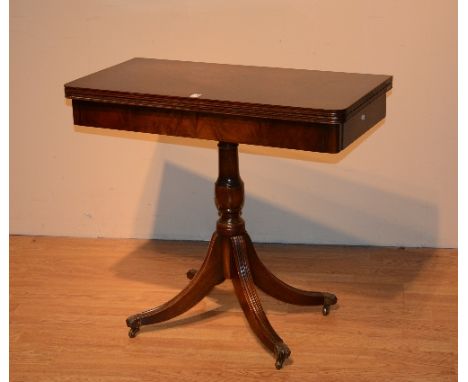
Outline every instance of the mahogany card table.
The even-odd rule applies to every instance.
[[[195,305],[217,285],[227,279],[232,280],[237,298],[253,331],[264,345],[273,352],[278,370],[292,353],[268,321],[255,287],[284,302],[301,305],[321,305],[323,314],[327,315],[338,299],[331,293],[301,290],[285,283],[271,273],[258,257],[241,215],[244,198],[244,186],[239,173],[238,144],[258,145],[337,154],[386,116],[386,94],[392,87],[392,76],[204,63],[142,58],[135,58],[65,84],[65,97],[72,99],[74,124],[78,125],[213,140],[218,141],[219,176],[215,184],[215,203],[220,215],[204,261],[198,270],[188,270],[187,277],[192,281],[171,300],[159,306],[128,317],[126,321],[131,339],[135,336],[141,326],[166,321],[183,313]]]

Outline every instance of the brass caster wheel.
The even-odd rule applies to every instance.
[[[197,272],[197,270],[195,269],[190,269],[186,274],[188,279],[192,280]]]
[[[130,338],[134,338],[139,330],[140,330],[141,323],[141,319],[138,314],[133,316],[130,316],[126,321],[127,326],[130,328],[128,335]]]
[[[336,304],[338,299],[337,298],[335,295],[330,293],[325,292],[323,293],[324,299],[324,304],[323,302],[322,312],[324,316],[328,315],[330,311],[330,306]]]
[[[329,314],[330,310],[330,306],[328,305],[323,305],[322,309],[322,313],[325,317],[326,316]]]
[[[281,369],[283,366],[284,361],[290,356],[291,352],[287,345],[283,343],[280,344],[275,346],[275,351],[276,359],[275,366],[277,370]]]
[[[130,338],[134,338],[135,337],[137,333],[140,329],[139,327],[133,327],[132,329],[131,327],[128,334]]]

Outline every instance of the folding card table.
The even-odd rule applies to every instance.
[[[386,116],[386,93],[392,88],[392,77],[387,75],[356,74],[308,70],[203,63],[141,58],[135,58],[65,84],[65,97],[72,99],[74,123],[78,125],[213,140],[218,141],[219,176],[215,184],[215,203],[220,215],[205,258],[199,270],[188,270],[187,277],[191,280],[186,288],[165,304],[128,317],[129,336],[133,338],[142,326],[168,320],[183,313],[195,305],[217,285],[227,279],[231,279],[238,299],[251,328],[261,341],[275,354],[276,366],[279,370],[290,355],[290,350],[269,323],[256,291],[256,287],[284,302],[301,305],[322,305],[322,313],[326,316],[337,301],[336,295],[325,292],[305,291],[286,284],[271,273],[258,257],[241,216],[244,199],[244,186],[239,174],[238,147],[240,143],[337,154]]]

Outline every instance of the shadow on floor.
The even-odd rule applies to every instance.
[[[361,210],[358,206],[351,206],[333,198],[323,199],[312,191],[308,203],[313,203],[329,212],[341,223],[340,227],[350,227],[347,232],[303,216],[295,212],[261,199],[248,193],[248,187],[246,183],[246,198],[243,215],[246,222],[246,227],[254,242],[263,241],[265,225],[275,237],[281,238],[284,232],[295,231],[299,239],[307,237],[308,241],[317,242],[323,237],[336,238],[336,242],[331,242],[326,244],[357,243],[368,245],[373,244],[353,233],[353,221],[348,222],[349,216],[359,216],[359,220],[374,227],[375,231],[389,233],[395,236],[409,236],[424,241],[436,234],[438,219],[436,208],[423,202],[363,185],[321,173],[307,175],[313,179],[317,178],[338,190],[350,190],[355,194],[362,195],[362,203],[367,206]],[[163,166],[163,175],[160,184],[159,200],[152,211],[146,204],[141,206],[139,216],[145,215],[144,219],[152,221],[152,238],[173,239],[178,237],[178,232],[193,232],[194,240],[205,241],[209,239],[205,232],[213,232],[218,217],[214,204],[214,188],[213,179],[201,176],[170,162],[165,162]],[[405,260],[404,279],[389,280],[389,283],[403,284],[410,281],[417,275],[419,267],[423,266],[424,259],[417,258],[408,255],[408,251],[398,251],[390,250],[389,255],[393,259],[384,259],[372,254],[368,251],[363,254],[356,250],[344,252],[332,247],[312,246],[307,259],[307,267],[299,272],[310,272],[311,278],[316,274],[336,273],[345,272],[344,279],[360,278],[367,273],[369,277],[388,277],[379,273],[381,262]],[[187,245],[183,242],[178,246],[173,246],[165,249],[164,241],[147,241],[141,248],[130,254],[115,266],[115,271],[119,277],[138,280],[146,283],[158,283],[154,276],[158,269],[158,256],[169,256],[173,264],[184,263],[187,269],[172,270],[175,278],[202,261],[208,244]],[[414,221],[403,221],[393,212],[395,206],[413,211],[417,215],[417,219],[423,219],[426,223],[423,228]],[[294,251],[290,245],[276,246],[283,252],[288,252],[291,259],[280,272],[294,276]],[[148,187],[144,187],[142,199],[147,200],[155,192],[153,178],[149,174]],[[378,205],[369,205],[366,200],[378,201]],[[268,257],[263,260],[268,266]],[[300,256],[305,256],[302,250]]]
[[[163,240],[149,240],[114,266],[114,270],[119,277],[155,285],[159,284],[157,274],[164,274],[164,287],[180,290],[189,282],[185,277],[185,271],[200,266],[208,246],[206,230],[214,230],[217,214],[213,201],[213,179],[201,176],[171,162],[164,162],[159,199],[153,211],[149,210],[147,204],[142,205],[138,218],[148,219],[148,214],[153,214],[150,219],[153,223],[152,237],[163,238],[177,238],[180,230],[184,232],[191,231],[197,242],[167,242]],[[341,246],[327,245],[308,245],[284,244],[268,245],[268,255],[262,255],[267,245],[257,244],[257,252],[267,266],[284,281],[293,284],[298,275],[310,280],[310,285],[294,285],[303,288],[334,292],[340,297],[340,287],[346,286],[346,293],[360,295],[376,300],[400,297],[405,284],[411,282],[430,259],[430,255],[421,256],[415,249],[381,248],[377,254],[365,247],[353,247],[343,251]],[[355,194],[362,195],[362,202],[379,200],[374,213],[372,208],[361,209],[357,206],[351,206],[334,198],[322,199],[312,191],[308,202],[329,210],[339,219],[348,223],[349,230],[343,231],[319,221],[315,221],[292,211],[249,194],[246,186],[245,218],[247,229],[252,235],[253,242],[258,237],[262,240],[265,221],[270,234],[281,236],[287,230],[299,230],[297,238],[307,237],[309,241],[322,237],[337,238],[336,243],[355,243],[372,244],[353,232],[353,221],[348,221],[348,216],[359,216],[359,220],[373,225],[379,232],[390,232],[396,236],[410,236],[424,242],[435,235],[437,231],[438,215],[435,207],[420,201],[321,173],[307,175],[319,182],[326,182],[338,190],[350,190]],[[209,296],[219,306],[195,316],[186,316],[153,326],[145,327],[144,330],[155,330],[213,318],[227,310],[240,307],[232,290],[216,287]],[[426,223],[424,228],[412,221],[400,221],[393,211],[395,205],[415,212],[418,219],[423,219]],[[289,311],[288,306],[277,303],[271,298],[260,295],[266,311]],[[153,175],[148,176],[148,187],[144,187],[142,199],[147,201],[155,192]],[[371,288],[365,289],[359,284],[364,282],[371,286],[374,281],[376,286],[382,283],[382,278],[387,285],[385,289]],[[320,307],[294,307],[295,312],[320,312]],[[301,258],[301,268],[297,268],[295,259]],[[339,310],[340,303],[333,310]]]

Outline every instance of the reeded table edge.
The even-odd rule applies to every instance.
[[[123,92],[86,88],[72,87],[65,83],[65,97],[72,99],[86,101],[161,108],[197,112],[201,112],[259,118],[268,118],[291,121],[332,124],[343,124],[355,113],[365,106],[391,89],[393,77],[389,76],[387,80],[345,109],[337,110],[315,109],[276,105],[261,104],[194,98]]]

